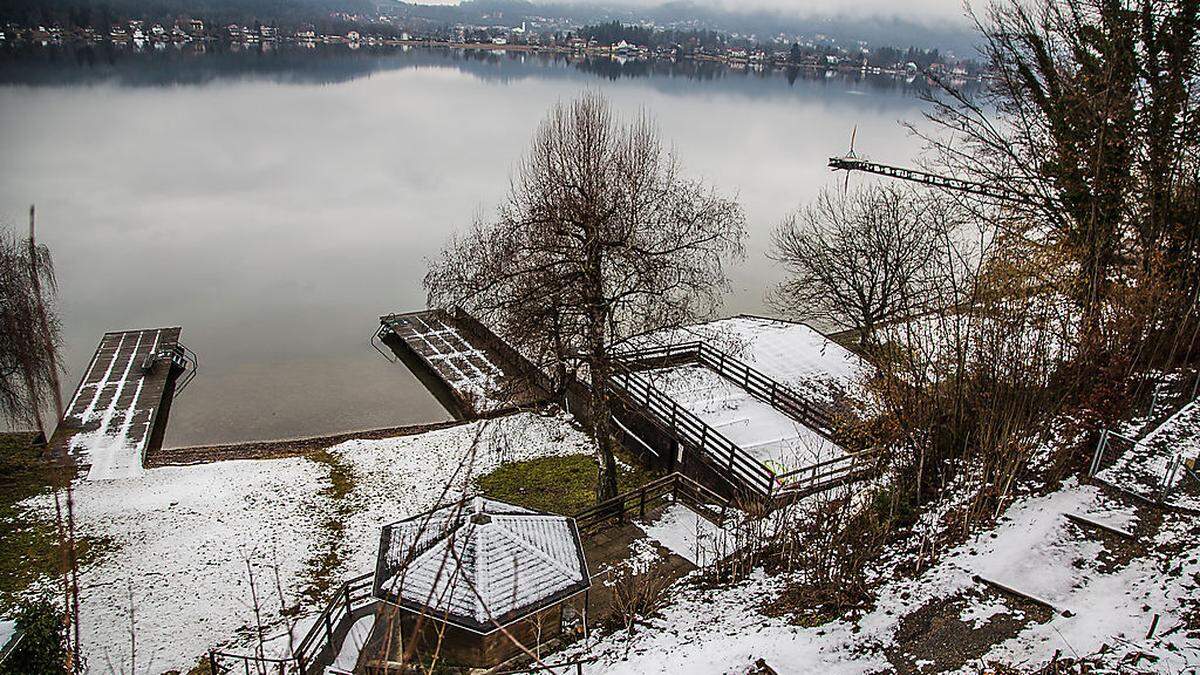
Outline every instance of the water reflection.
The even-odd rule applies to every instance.
[[[184,341],[202,355],[201,374],[173,409],[167,442],[172,445],[298,436],[443,419],[440,407],[402,366],[388,364],[367,345],[379,314],[424,306],[421,276],[449,233],[500,202],[512,167],[548,106],[587,89],[602,90],[625,114],[650,109],[690,172],[739,197],[749,220],[748,259],[736,270],[730,312],[764,312],[763,291],[780,273],[765,259],[771,229],[786,213],[832,181],[824,159],[845,150],[852,126],[859,126],[858,149],[881,161],[909,162],[920,147],[896,122],[920,118],[921,104],[913,87],[890,78],[731,71],[717,64],[617,62],[550,55],[417,49],[279,49],[269,52],[168,50],[135,54],[97,46],[91,53],[68,49],[0,50],[0,222],[19,225],[30,202],[38,205],[41,236],[56,252],[71,383],[75,382],[105,330],[182,324]]]
[[[610,80],[633,78],[682,79],[689,83],[719,81],[736,87],[739,80],[782,78],[791,86],[800,80],[913,96],[927,90],[924,80],[856,71],[841,72],[807,68],[774,69],[758,66],[733,67],[712,60],[630,59],[581,54],[448,48],[370,47],[351,49],[344,45],[253,45],[189,43],[170,46],[160,50],[142,51],[105,42],[94,45],[42,46],[24,45],[0,49],[0,84],[49,85],[98,83],[106,80],[124,86],[163,86],[204,84],[227,79],[260,79],[282,83],[335,84],[369,76],[378,72],[409,68],[452,67],[486,81],[509,82],[526,78],[556,77],[556,70],[571,70]],[[760,91],[750,86],[744,93],[752,96]],[[561,72],[557,76],[570,77],[573,73]]]

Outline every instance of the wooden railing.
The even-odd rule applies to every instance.
[[[613,522],[624,522],[635,515],[644,520],[647,513],[663,503],[684,503],[701,516],[717,525],[722,525],[729,506],[728,501],[689,478],[679,473],[672,473],[578,513],[575,519],[579,531],[584,534],[593,532]]]
[[[609,377],[609,388],[618,397],[635,409],[639,408],[657,420],[675,439],[699,453],[700,457],[719,471],[726,472],[727,478],[735,487],[762,496],[768,496],[775,487],[774,474],[760,462],[691,412],[646,381],[630,371],[617,368]]]
[[[815,464],[776,475],[777,486],[775,493],[781,496],[791,496],[811,494],[839,484],[849,482],[874,472],[878,465],[879,455],[878,450],[866,450],[819,462]]]
[[[693,341],[620,353],[617,358],[629,367],[647,366],[692,361],[702,364],[762,400],[828,438],[833,434],[833,415],[830,405],[808,399],[792,388],[773,379],[739,359],[702,341]]]
[[[583,675],[583,666],[592,663],[595,658],[582,660],[572,660],[550,665],[531,665],[525,668],[513,670],[498,670],[488,671],[486,675],[536,675],[540,674],[555,675],[568,675],[572,673]]]
[[[249,675],[285,675],[291,673],[303,675],[320,673],[339,647],[338,641],[345,637],[356,616],[377,602],[372,595],[373,574],[365,574],[343,583],[336,594],[317,617],[315,623],[296,645],[291,656],[282,658],[270,658],[262,656],[238,654],[212,650],[209,654],[209,664],[212,675],[229,673]]]

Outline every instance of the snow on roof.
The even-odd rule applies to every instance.
[[[476,496],[471,502],[444,507],[429,514],[385,527],[383,550],[376,573],[376,594],[414,610],[484,633],[495,630],[495,622],[501,625],[587,588],[590,582],[577,531],[571,519],[533,511]]]

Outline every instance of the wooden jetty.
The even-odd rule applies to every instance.
[[[547,393],[537,384],[538,378],[532,365],[512,348],[472,317],[461,311],[453,313],[436,309],[382,316],[376,336],[414,372],[455,418],[473,419],[501,414],[518,408],[536,405],[547,399]]]
[[[196,356],[179,342],[180,326],[110,332],[103,336],[50,442],[51,455],[88,468],[88,479],[111,479],[132,477],[142,474],[145,454],[161,445],[173,397],[195,376]]]

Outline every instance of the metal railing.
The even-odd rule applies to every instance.
[[[369,573],[346,581],[318,616],[312,626],[296,645],[291,656],[278,658],[239,654],[213,650],[209,652],[209,664],[212,675],[244,673],[244,675],[286,675],[293,672],[302,675],[322,672],[321,663],[331,657],[337,648],[337,639],[347,633],[356,613],[363,611],[377,602],[372,595],[373,575]]]
[[[701,516],[719,526],[723,523],[729,504],[727,500],[680,473],[672,473],[582,511],[574,516],[578,528],[581,533],[591,533],[614,521],[621,522],[635,514],[641,519],[645,519],[646,514],[662,503],[684,503]]]
[[[183,375],[176,383],[173,395],[177,397],[190,383],[198,373],[198,357],[196,353],[181,343],[177,342],[171,355],[171,361],[173,366],[181,369]]]

